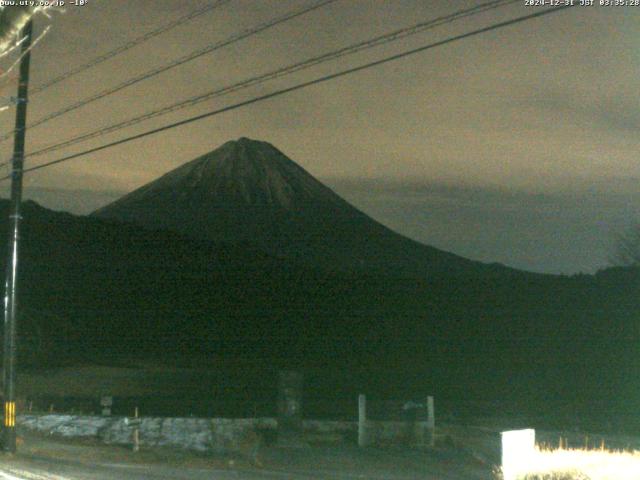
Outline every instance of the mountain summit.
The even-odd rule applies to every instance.
[[[153,212],[160,213],[157,204],[159,200],[186,201],[195,206],[204,208],[284,210],[295,211],[313,205],[333,206],[343,208],[348,207],[347,203],[269,143],[251,140],[243,137],[236,141],[227,142],[216,150],[183,165],[95,213],[100,216],[138,216],[137,209],[147,210],[145,216]],[[197,216],[207,213],[200,211]]]
[[[426,275],[438,273],[470,273],[497,269],[413,241],[388,229],[348,203],[269,143],[241,138],[226,143],[217,149],[183,165],[91,214],[98,217],[134,223],[147,227],[173,230],[197,238],[231,243],[248,242],[270,253],[294,259],[299,262],[351,269],[355,268],[394,274]]]

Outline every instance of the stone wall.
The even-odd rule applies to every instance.
[[[141,446],[177,447],[202,452],[231,453],[250,448],[255,440],[254,431],[277,431],[277,420],[272,418],[227,419],[223,418],[175,418],[141,417],[139,427],[139,440]],[[84,416],[51,414],[49,415],[19,415],[17,419],[18,428],[35,431],[49,435],[71,438],[89,438],[98,439],[107,444],[131,445],[133,428],[129,424],[129,419],[122,417]],[[356,440],[358,422],[303,420],[304,433],[315,438],[329,434],[338,435],[345,441]],[[371,443],[396,441],[406,437],[408,426],[402,422],[384,422],[370,421],[367,428]]]

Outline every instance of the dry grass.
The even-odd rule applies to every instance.
[[[580,472],[573,471],[571,472],[550,473],[540,474],[526,475],[523,480],[591,480]]]
[[[534,456],[530,460],[531,467],[527,469],[527,472],[518,476],[518,480],[640,480],[640,451],[621,451],[574,449],[561,448],[557,449],[551,449],[537,448]]]

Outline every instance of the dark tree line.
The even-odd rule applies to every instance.
[[[640,267],[640,224],[636,224],[617,236],[615,249],[611,258],[612,263],[617,266],[628,266]]]

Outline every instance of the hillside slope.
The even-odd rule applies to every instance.
[[[150,230],[127,224],[49,211],[30,202],[24,207],[19,285],[21,365],[50,365],[61,362],[102,360],[108,362],[121,357],[158,358],[165,362],[225,358],[250,359],[267,370],[282,366],[308,371],[309,395],[328,396],[356,391],[403,392],[429,391],[460,398],[525,398],[533,404],[579,398],[594,399],[598,392],[616,392],[616,398],[633,399],[633,380],[640,372],[637,349],[640,327],[640,277],[624,272],[572,278],[545,276],[535,277],[472,276],[421,278],[311,268],[273,257],[244,245],[213,244],[160,230]],[[0,202],[0,249],[6,248],[7,202]]]

